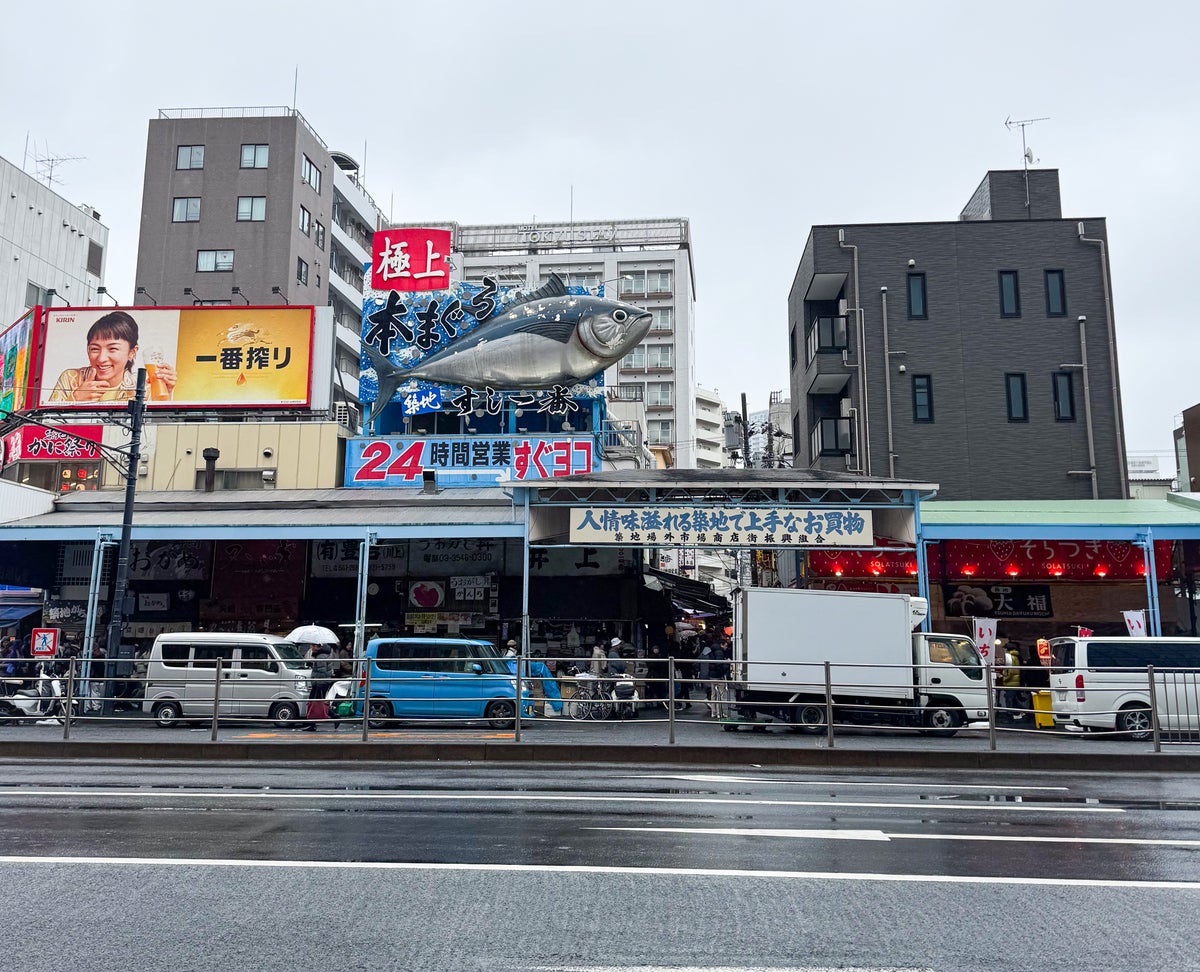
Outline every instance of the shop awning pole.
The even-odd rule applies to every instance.
[[[87,605],[83,651],[83,661],[79,691],[86,703],[90,698],[90,673],[96,627],[101,573],[104,549],[114,544],[111,534],[99,532],[94,543],[93,555]]]
[[[369,555],[370,549],[377,541],[377,534],[369,531],[366,536],[360,543],[358,568],[354,646],[354,655],[356,660],[362,658],[365,652],[365,621],[367,605],[367,591],[369,575]]]
[[[516,717],[514,723],[514,742],[521,743],[521,719],[523,706],[522,689],[522,681],[529,655],[529,593],[530,577],[529,573],[530,545],[529,489],[523,489],[524,527],[523,533],[521,626],[520,655],[517,668],[516,701]]]

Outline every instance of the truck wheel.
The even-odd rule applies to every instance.
[[[791,712],[791,719],[794,725],[803,732],[809,734],[817,734],[826,732],[826,708],[823,704],[809,703],[803,703],[794,707]]]
[[[1151,737],[1153,732],[1151,717],[1151,710],[1146,706],[1138,704],[1132,704],[1123,708],[1118,714],[1116,724],[1117,731],[1136,741],[1142,741]]]
[[[922,734],[948,738],[954,736],[965,721],[962,710],[956,707],[934,704],[926,710],[924,716],[925,729],[921,730]]]

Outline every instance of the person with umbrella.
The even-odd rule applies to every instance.
[[[332,656],[332,647],[339,644],[338,636],[329,629],[318,625],[305,625],[294,629],[286,638],[305,650],[305,659],[311,666],[312,674],[307,712],[310,721],[296,727],[297,731],[317,731],[317,721],[328,717],[328,709],[325,700],[336,674],[336,666]]]

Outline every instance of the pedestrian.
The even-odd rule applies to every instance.
[[[662,647],[657,644],[652,644],[645,659],[646,677],[644,696],[648,701],[661,701],[667,698],[668,659],[664,656]]]
[[[602,643],[598,639],[592,650],[589,668],[590,674],[598,677],[605,674],[607,666],[607,653]]]
[[[1006,715],[1011,721],[1021,721],[1025,715],[1020,709],[1020,680],[1019,657],[1016,651],[1011,649],[1011,641],[1005,651],[997,650],[996,658],[998,663],[1003,662],[999,672],[999,679],[1002,689],[1000,696],[1001,715]]]
[[[553,718],[560,716],[562,712],[563,702],[557,680],[544,661],[537,659],[531,659],[527,662],[529,678],[539,679],[545,701],[543,713],[546,718]],[[511,639],[506,643],[506,662],[510,672],[515,675],[517,670],[518,641]]]
[[[297,727],[298,731],[318,731],[317,720],[325,720],[328,715],[326,696],[333,682],[335,669],[330,648],[325,645],[310,645],[304,657],[310,662],[312,674],[310,681],[310,692],[306,715],[309,721]]]
[[[626,670],[626,665],[621,652],[623,644],[619,637],[615,637],[611,639],[609,649],[607,653],[607,672],[614,675],[624,675]]]

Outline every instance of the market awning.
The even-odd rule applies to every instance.
[[[668,592],[676,606],[686,611],[701,612],[726,613],[731,609],[727,599],[715,593],[709,585],[679,575],[645,566],[643,576],[647,587]]]
[[[12,625],[30,615],[41,611],[41,605],[6,605],[0,607],[0,627]]]

